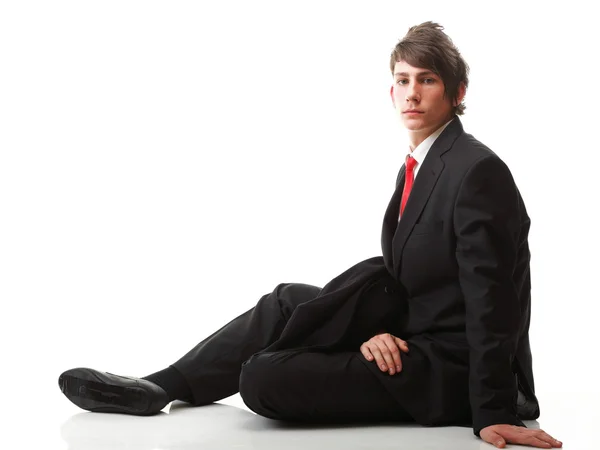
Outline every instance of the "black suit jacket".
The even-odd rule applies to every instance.
[[[382,233],[382,256],[362,261],[330,281],[315,299],[298,306],[279,339],[266,352],[288,348],[332,349],[348,335],[358,301],[365,296],[375,305],[377,296],[394,295],[404,310],[390,331],[407,341],[411,352],[402,355],[403,371],[393,377],[383,373],[373,363],[363,360],[390,393],[422,425],[470,424],[477,436],[482,428],[494,424],[524,425],[521,419],[536,419],[539,415],[539,405],[535,393],[528,333],[530,320],[530,285],[528,235],[530,221],[520,194],[508,168],[496,154],[465,131],[456,116],[435,141],[420,168],[401,220],[397,221],[404,180],[404,165],[400,169],[395,189],[384,217]],[[383,288],[373,288],[375,282]]]

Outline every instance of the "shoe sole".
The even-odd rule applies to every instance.
[[[83,409],[94,412],[120,413],[138,415],[150,415],[158,413],[162,407],[157,410],[157,404],[151,400],[156,394],[147,390],[134,380],[103,373],[92,369],[79,368],[70,370],[62,374],[59,378],[59,386],[64,395],[74,404]]]

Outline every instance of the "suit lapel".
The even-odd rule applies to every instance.
[[[397,227],[394,234],[392,242],[392,250],[394,273],[397,280],[400,276],[400,266],[403,249],[407,239],[413,227],[420,215],[444,167],[442,160],[429,152],[416,178],[402,216],[401,220],[397,223]]]
[[[400,169],[397,179],[396,188],[386,210],[382,230],[382,252],[385,265],[390,274],[395,274],[393,267],[394,267],[392,250],[392,243],[395,231],[398,224],[399,207],[404,185],[405,175],[405,165],[403,164]]]
[[[405,164],[401,168],[397,180],[397,186],[388,205],[384,218],[382,233],[382,251],[385,264],[389,273],[399,280],[402,254],[406,241],[414,225],[420,216],[444,167],[441,155],[450,149],[456,138],[464,131],[459,118],[455,117],[434,142],[420,168],[400,222],[398,218],[401,198],[405,180]]]

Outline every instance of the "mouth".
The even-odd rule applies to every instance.
[[[403,114],[414,115],[420,114],[424,113],[422,111],[414,110],[408,110],[403,112],[405,113]]]

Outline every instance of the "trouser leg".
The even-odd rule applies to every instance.
[[[208,404],[237,393],[239,389],[239,379],[242,363],[255,353],[264,349],[277,340],[296,307],[300,304],[313,299],[317,296],[321,288],[301,283],[284,283],[278,285],[272,292],[263,296],[254,307],[233,320],[198,344],[173,365],[185,378],[192,392],[193,399],[182,399],[197,405]]]
[[[321,353],[298,350],[287,350],[255,355],[243,364],[240,380],[240,394],[247,406],[256,413],[272,419],[319,423],[389,421],[413,421],[412,417],[399,405],[365,365],[370,363],[358,352]]]

